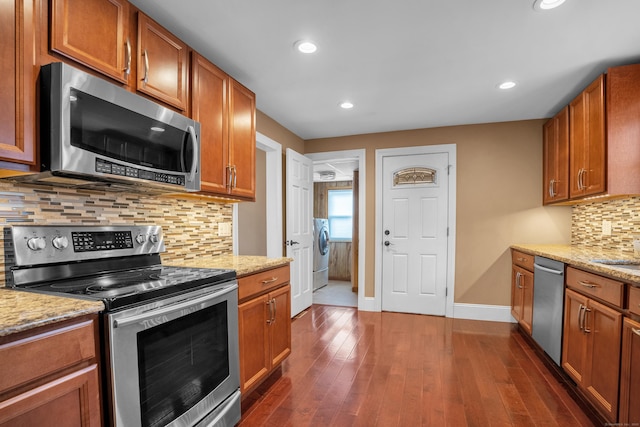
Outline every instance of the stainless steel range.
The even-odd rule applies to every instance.
[[[103,347],[102,351],[106,423],[115,426],[233,426],[240,418],[237,299],[237,282],[234,270],[175,267],[162,265],[160,255],[165,249],[162,230],[155,226],[19,226],[5,228],[5,262],[7,286],[27,291],[104,301],[106,309],[102,315]]]

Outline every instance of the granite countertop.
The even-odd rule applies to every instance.
[[[217,256],[179,261],[173,260],[167,263],[167,265],[182,266],[201,268],[215,268],[232,269],[236,271],[238,277],[244,276],[268,269],[286,265],[293,261],[293,259],[284,257],[278,258],[270,258],[263,256],[247,256],[221,255]]]
[[[595,262],[592,260],[621,260],[632,262],[640,263],[640,259],[634,258],[632,254],[615,250],[590,248],[571,245],[520,244],[510,246],[511,248],[534,255],[542,256],[556,260],[579,268],[606,275],[610,277],[633,283],[635,285],[640,285],[640,268],[636,269],[625,268],[624,266],[609,265]]]
[[[105,308],[102,302],[46,295],[12,289],[0,288],[0,336],[4,336],[53,323],[89,314],[101,312]]]

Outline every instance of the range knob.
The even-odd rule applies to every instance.
[[[143,234],[138,234],[135,238],[136,242],[141,245],[145,243],[146,239],[146,236]]]
[[[33,237],[29,239],[28,238],[27,245],[31,250],[36,251],[43,250],[46,246],[46,242],[45,238],[41,237]]]
[[[61,250],[66,249],[68,246],[69,242],[67,237],[65,236],[57,236],[52,239],[52,243],[55,248]]]
[[[150,236],[150,240],[153,244],[157,244],[159,241],[159,236],[156,234],[154,234]]]

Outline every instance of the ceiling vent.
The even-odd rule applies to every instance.
[[[329,181],[334,180],[336,175],[334,171],[319,171],[318,173],[321,181]]]

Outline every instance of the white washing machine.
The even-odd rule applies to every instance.
[[[313,289],[314,291],[328,284],[329,241],[328,219],[316,218],[314,220],[314,228],[313,232],[314,240],[313,271]]]

